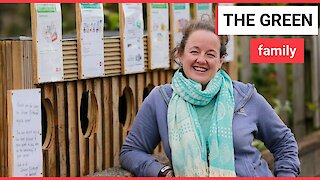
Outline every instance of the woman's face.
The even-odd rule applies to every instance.
[[[215,75],[222,65],[224,61],[220,57],[220,40],[218,36],[212,32],[204,30],[198,30],[191,33],[186,43],[185,48],[183,54],[180,54],[179,59],[182,64],[182,67],[186,77],[191,79],[205,86]]]

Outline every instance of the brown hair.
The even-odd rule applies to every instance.
[[[183,33],[183,37],[180,43],[172,50],[171,57],[176,61],[175,59],[178,57],[178,53],[184,53],[185,46],[189,37],[192,32],[199,30],[204,30],[209,31],[215,33],[215,27],[213,23],[211,21],[207,20],[192,20],[194,21],[190,21],[185,27],[182,33]],[[221,47],[220,48],[220,58],[221,58],[226,55],[227,55],[226,48],[226,46],[229,40],[228,36],[224,35],[218,35],[220,42]]]

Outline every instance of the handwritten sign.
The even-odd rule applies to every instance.
[[[8,91],[8,115],[9,137],[8,157],[9,161],[9,176],[20,177],[30,176],[37,177],[42,177],[42,167],[43,161],[42,154],[41,119],[41,93],[40,89],[30,89],[28,90],[16,90]]]

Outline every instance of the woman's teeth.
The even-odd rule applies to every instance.
[[[198,67],[194,66],[193,68],[194,70],[203,72],[207,71],[207,69],[202,67]]]

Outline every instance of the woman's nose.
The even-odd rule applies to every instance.
[[[206,63],[206,59],[205,55],[200,54],[197,59],[197,62],[200,63]]]

